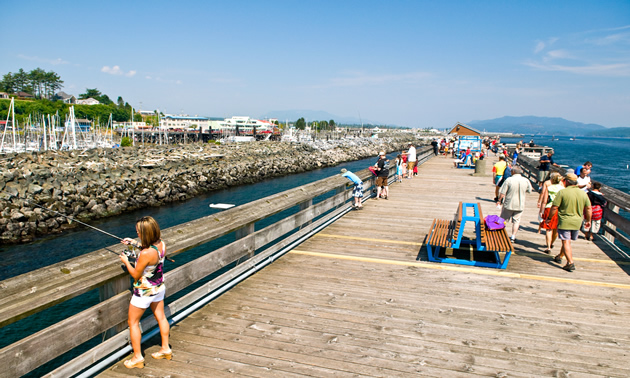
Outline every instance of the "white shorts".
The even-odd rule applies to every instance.
[[[601,227],[601,220],[594,220],[596,221],[591,221],[591,227],[589,228],[585,227],[583,222],[582,230],[583,232],[587,232],[591,231],[592,233],[597,234],[599,231]]]
[[[135,307],[145,309],[150,307],[151,303],[155,302],[159,302],[164,300],[165,294],[165,287],[163,286],[162,290],[153,296],[138,296],[132,295],[131,304]]]

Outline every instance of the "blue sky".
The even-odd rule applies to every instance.
[[[297,109],[322,110],[341,117],[361,117],[372,121],[414,127],[448,127],[457,122],[526,115],[560,117],[574,121],[599,124],[609,127],[630,126],[630,1],[221,1],[111,1],[104,2],[82,1],[4,1],[0,26],[0,74],[39,67],[57,72],[65,82],[63,91],[77,95],[95,87],[115,100],[119,95],[136,108],[219,117],[242,115],[258,117],[271,112]]]

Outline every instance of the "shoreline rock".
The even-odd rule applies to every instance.
[[[160,206],[167,203],[185,200],[210,191],[239,185],[255,183],[269,178],[284,176],[374,156],[383,149],[388,152],[405,149],[408,143],[424,144],[421,139],[406,134],[376,139],[360,138],[329,141],[317,140],[307,143],[259,142],[225,145],[203,144],[132,147],[127,148],[37,152],[4,155],[0,160],[0,237],[0,244],[28,242],[38,237],[76,226],[68,224],[67,219],[29,204],[31,202],[85,222],[151,206]]]

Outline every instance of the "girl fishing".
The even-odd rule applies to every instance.
[[[150,216],[145,216],[136,223],[136,230],[141,243],[129,238],[125,238],[121,242],[127,245],[133,245],[141,249],[135,264],[131,264],[127,255],[121,253],[120,258],[134,280],[132,298],[129,306],[128,319],[133,356],[131,359],[124,361],[124,365],[128,368],[144,368],[144,360],[141,350],[141,332],[139,324],[141,318],[147,307],[151,307],[159,326],[162,343],[161,349],[151,355],[155,359],[172,359],[172,353],[168,341],[170,327],[164,312],[164,305],[165,287],[163,277],[163,268],[166,251],[165,245],[161,238],[160,228],[157,222]]]

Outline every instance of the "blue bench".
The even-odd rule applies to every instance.
[[[502,269],[506,269],[511,255],[513,251],[513,247],[505,229],[497,230],[488,230],[485,226],[484,220],[479,203],[466,203],[460,202],[454,220],[434,219],[427,240],[428,261]],[[496,263],[490,262],[463,259],[447,256],[443,257],[439,256],[441,250],[458,249],[470,244],[475,251],[494,253]],[[475,239],[464,239],[464,230],[467,224],[474,224]],[[505,257],[501,259],[500,253],[505,253]]]
[[[457,163],[457,168],[474,169],[475,167],[475,166],[472,162],[472,157],[471,155],[467,155],[465,160]]]

